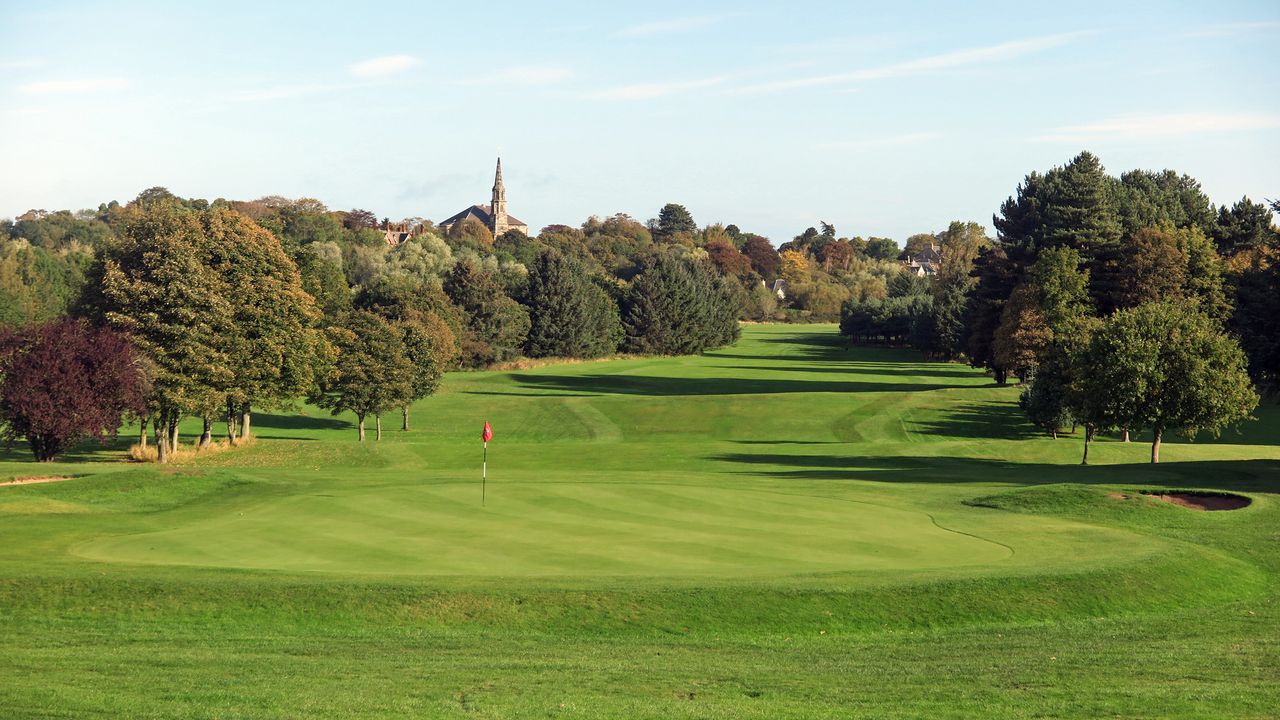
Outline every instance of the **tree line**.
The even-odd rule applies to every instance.
[[[989,239],[972,223],[966,232],[957,222],[937,237],[943,263],[929,279],[894,283],[886,301],[848,301],[842,310],[841,331],[855,340],[911,345],[938,359],[962,359],[989,372],[1002,385],[1012,376],[1025,386],[1020,403],[1031,421],[1055,437],[1064,427],[1084,427],[1086,462],[1089,442],[1100,432],[1152,432],[1152,461],[1156,463],[1165,430],[1214,433],[1248,416],[1259,400],[1254,386],[1274,389],[1280,377],[1280,235],[1272,223],[1272,208],[1245,198],[1229,206],[1215,207],[1192,177],[1172,171],[1131,171],[1116,177],[1107,175],[1097,157],[1085,151],[1064,166],[1029,174],[993,218],[998,237]]]
[[[64,294],[39,313],[19,314],[0,338],[0,408],[7,437],[28,441],[39,460],[51,460],[78,439],[114,434],[123,416],[138,424],[138,447],[166,463],[179,445],[178,424],[187,416],[204,421],[197,448],[212,444],[215,424],[225,424],[226,443],[236,444],[251,436],[253,410],[289,407],[300,397],[334,413],[353,412],[361,441],[370,418],[380,439],[384,414],[399,411],[402,430],[409,430],[411,403],[434,393],[445,370],[506,361],[520,356],[586,358],[622,353],[692,354],[735,341],[747,284],[723,272],[702,247],[683,240],[684,226],[672,227],[669,208],[649,227],[623,216],[588,221],[584,230],[549,228],[538,238],[488,236],[472,227],[442,236],[425,222],[409,241],[390,246],[369,212],[332,213],[315,201],[267,199],[250,203],[185,199],[154,187],[129,203],[103,205],[97,213],[32,213],[7,227],[10,242],[78,270]],[[66,241],[43,226],[92,228],[92,241]],[[104,401],[98,413],[82,413],[66,400],[73,394],[85,402]],[[111,352],[114,375],[93,370]],[[130,394],[103,393],[107,377]],[[30,294],[33,284],[20,276],[13,287]],[[102,349],[95,353],[83,334],[90,332]],[[31,362],[63,359],[42,369]]]

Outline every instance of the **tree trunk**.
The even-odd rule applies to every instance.
[[[251,434],[251,404],[246,402],[242,408],[242,417],[240,427],[240,436],[242,440],[249,441]]]
[[[1008,375],[1006,370],[1002,368],[995,368],[993,371],[994,378],[999,385],[1006,385]]]
[[[1093,436],[1093,429],[1091,425],[1086,424],[1084,430],[1084,451],[1081,465],[1088,465],[1088,458],[1089,444]]]
[[[407,404],[402,407],[402,431],[409,431],[409,409]]]
[[[1122,430],[1122,442],[1126,443],[1130,442],[1130,430],[1126,428]]]
[[[141,418],[140,429],[138,440],[138,444],[142,450],[146,450],[148,446],[148,418],[145,417]]]
[[[1050,432],[1052,439],[1057,440],[1058,438],[1058,431],[1055,429]]]
[[[1154,437],[1151,452],[1151,464],[1159,464],[1159,455],[1162,436],[1162,428],[1158,426],[1153,428]]]
[[[203,425],[203,430],[199,440],[198,448],[202,450],[207,448],[211,443],[212,422],[209,416],[207,414],[202,417]]]
[[[165,418],[166,413],[162,412],[153,422],[156,436],[157,458],[159,463],[164,464],[169,461],[169,435],[167,425]]]
[[[176,410],[170,417],[168,430],[170,437],[170,452],[176,453],[179,446],[179,424],[181,417]]]
[[[232,401],[228,399],[226,419],[228,444],[233,446],[237,444],[236,419],[234,405]]]
[[[364,442],[366,438],[365,427],[365,416],[362,414],[357,414],[359,441]]]
[[[379,441],[382,439],[382,430],[381,417],[380,413],[375,415],[375,424],[376,432],[375,439]]]

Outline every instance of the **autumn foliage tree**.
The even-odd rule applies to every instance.
[[[37,461],[49,462],[81,439],[114,437],[125,414],[142,412],[145,381],[139,358],[125,337],[109,329],[94,329],[82,321],[62,320],[0,333],[0,418],[3,422],[3,433],[9,440],[26,439]]]

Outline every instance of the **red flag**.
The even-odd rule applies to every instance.
[[[489,423],[486,420],[482,434],[482,440],[486,443],[492,439],[494,435]]]

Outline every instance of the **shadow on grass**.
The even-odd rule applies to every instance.
[[[951,407],[942,416],[920,420],[912,420],[910,424],[915,432],[946,439],[959,438],[1022,440],[1046,436],[1028,421],[1019,407],[1012,403],[985,402]]]
[[[1202,488],[1262,492],[1280,492],[1280,460],[1236,460],[1168,462],[1155,465],[1144,463],[1081,466],[1070,464],[1025,463],[973,458],[943,457],[876,457],[857,455],[800,455],[773,453],[744,454],[711,455],[712,460],[746,466],[742,473],[782,479],[801,480],[857,480],[896,483],[1006,483],[1020,485],[1067,483],[1119,485],[1127,484],[1156,485],[1173,488]]]
[[[272,414],[255,412],[252,420],[254,428],[268,428],[276,430],[328,430],[343,429],[352,427],[352,423],[337,418],[306,416],[298,414]],[[265,437],[255,432],[259,437]]]
[[[603,374],[576,375],[510,374],[511,378],[524,388],[565,392],[581,396],[610,395],[680,396],[747,394],[826,393],[893,392],[913,392],[974,386],[937,383],[909,383],[820,380],[809,381],[780,378],[696,378],[608,375]],[[491,391],[471,390],[468,394],[512,394]]]

